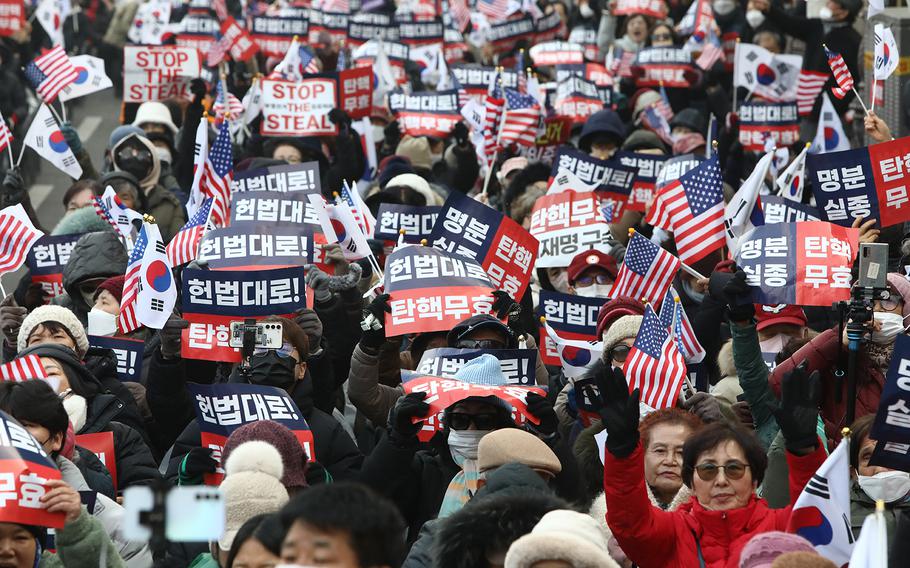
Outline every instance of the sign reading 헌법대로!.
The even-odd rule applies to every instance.
[[[463,120],[459,111],[457,91],[453,90],[438,92],[427,91],[410,94],[398,93],[390,93],[389,98],[389,108],[398,120],[402,133],[412,136],[431,136],[443,138],[448,137],[457,122]]]
[[[690,78],[695,76],[691,52],[681,48],[665,47],[652,47],[643,49],[637,55],[633,65],[641,69],[641,74],[636,80],[636,85],[640,87],[657,87],[662,85],[668,88],[691,88]]]
[[[619,151],[614,156],[622,164],[636,169],[631,191],[624,207],[630,210],[644,212],[646,205],[653,199],[657,179],[667,161],[666,156],[639,153],[623,151]]]
[[[536,383],[536,371],[537,351],[530,349],[499,349],[493,350],[479,349],[438,348],[425,351],[417,367],[417,372],[428,375],[432,375],[450,378],[463,367],[466,362],[485,354],[490,354],[499,359],[503,375],[508,384],[532,386]]]
[[[112,337],[89,335],[89,346],[105,349],[110,349],[114,353],[117,363],[117,378],[124,382],[140,382],[142,370],[145,343],[139,340],[117,337]]]
[[[336,107],[336,81],[332,78],[313,77],[305,79],[299,82],[265,79],[261,82],[263,113],[261,132],[262,136],[315,136],[334,135],[338,133],[337,126],[329,120],[328,115],[331,110]]]
[[[739,141],[747,151],[763,152],[768,137],[773,140],[779,149],[796,143],[799,139],[799,128],[800,120],[797,106],[795,102],[774,103],[766,102],[750,102],[741,104],[739,113],[740,123],[739,132]]]
[[[76,243],[84,233],[69,235],[59,235],[55,236],[45,235],[38,239],[26,257],[26,261],[31,277],[32,283],[40,284],[48,300],[63,293],[62,280],[62,274]]]
[[[201,74],[201,62],[199,51],[195,48],[171,46],[138,46],[128,45],[123,48],[124,62],[124,103],[166,100],[173,97],[188,99],[192,98],[189,88],[190,81]]]
[[[207,263],[212,270],[235,269],[260,269],[299,266],[315,263],[314,246],[314,235],[312,229],[308,227],[279,226],[275,223],[260,223],[252,226],[234,226],[213,229],[206,232],[200,244],[198,260]]]
[[[563,339],[579,341],[590,341],[599,340],[596,334],[597,320],[597,315],[601,306],[609,300],[605,298],[591,298],[541,289],[537,314],[546,318],[546,322]],[[562,365],[559,351],[555,342],[541,325],[539,348],[544,365]]]
[[[382,203],[379,208],[373,238],[396,242],[403,231],[405,243],[418,243],[423,239],[429,239],[438,218],[441,207],[437,206],[422,206],[400,205]]]
[[[237,173],[232,180],[232,195],[241,192],[256,192],[267,191],[283,193],[288,192],[299,192],[320,194],[321,186],[319,166],[317,162],[307,162],[305,163],[253,169]]]
[[[231,197],[231,227],[244,226],[253,227],[258,224],[270,223],[283,227],[300,227],[305,225],[314,230],[320,227],[319,219],[307,196],[314,193],[310,191],[290,191],[286,192],[272,191],[248,191],[244,192],[234,192]]]

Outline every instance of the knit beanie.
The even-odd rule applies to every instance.
[[[224,498],[226,515],[225,531],[219,542],[219,547],[225,551],[229,550],[238,531],[245,522],[256,515],[274,513],[290,500],[287,491],[281,480],[284,470],[280,453],[273,445],[262,441],[250,441],[236,447],[228,459],[224,460],[225,477],[220,486]]]
[[[89,347],[86,331],[84,327],[72,311],[65,307],[52,305],[44,305],[37,308],[27,315],[20,328],[17,340],[17,351],[21,352],[27,347],[28,339],[37,326],[46,322],[56,322],[65,327],[71,336],[75,339],[77,354],[80,359],[84,356]]]
[[[897,291],[903,301],[902,316],[906,319],[910,313],[910,280],[905,276],[898,273],[887,273],[887,279],[888,285]]]
[[[642,324],[643,316],[637,315],[628,315],[622,317],[615,321],[603,335],[603,353],[606,355],[615,346],[623,340],[629,338],[634,339],[637,335]]]
[[[791,552],[780,555],[770,564],[771,568],[838,568],[835,563],[823,557],[816,552]]]
[[[604,304],[600,309],[597,316],[596,337],[602,337],[604,332],[616,321],[624,316],[631,315],[643,315],[645,311],[645,306],[641,301],[627,297],[617,297]]]
[[[535,564],[545,561],[565,561],[575,568],[619,568],[618,564],[609,556],[606,535],[594,519],[587,515],[572,510],[560,509],[546,513],[540,520],[531,532],[514,541],[507,552],[504,564],[504,568],[532,568]]]
[[[125,275],[120,275],[109,278],[101,283],[97,288],[92,298],[96,300],[101,291],[105,290],[115,297],[119,304],[122,299],[123,290],[125,279]]]
[[[815,552],[813,545],[807,540],[799,535],[778,531],[771,531],[757,534],[748,541],[742,550],[739,564],[740,568],[769,568],[777,557],[788,552]]]
[[[536,436],[526,431],[515,428],[503,428],[489,433],[481,438],[478,448],[478,471],[483,472],[497,468],[508,463],[521,463],[538,472],[545,472],[554,477],[561,472],[562,467],[558,458],[549,446]]]
[[[306,476],[308,465],[308,457],[299,441],[291,430],[282,424],[271,420],[260,420],[237,428],[227,439],[222,452],[222,460],[227,461],[236,448],[251,441],[258,441],[267,443],[274,447],[280,454],[284,472],[280,482],[287,488],[298,488],[308,486]]]
[[[477,385],[482,385],[501,386],[507,384],[503,374],[500,362],[496,357],[488,353],[486,353],[466,362],[463,367],[454,374],[453,378],[460,381]]]
[[[432,168],[432,155],[429,143],[426,137],[422,136],[419,137],[405,136],[399,143],[394,154],[406,157],[414,168],[420,168],[428,170]]]

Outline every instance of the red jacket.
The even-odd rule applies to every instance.
[[[708,511],[699,504],[695,496],[675,511],[667,512],[653,506],[648,499],[644,478],[643,452],[640,444],[628,458],[617,459],[606,450],[604,462],[604,484],[607,507],[607,522],[622,549],[633,562],[642,568],[658,567],[698,568],[699,564],[697,540],[707,568],[738,568],[742,549],[752,536],[761,532],[786,530],[792,506],[805,484],[825,460],[826,455],[821,446],[814,452],[803,457],[787,453],[790,476],[791,505],[784,509],[770,509],[765,501],[753,496],[745,507],[724,511]]]

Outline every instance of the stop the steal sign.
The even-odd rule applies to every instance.
[[[312,78],[297,82],[267,79],[262,81],[263,119],[261,129],[262,136],[316,136],[337,134],[337,128],[328,118],[329,111],[336,106],[336,80],[329,78]]]

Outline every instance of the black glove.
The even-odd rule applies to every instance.
[[[350,116],[345,111],[338,108],[334,108],[328,112],[328,117],[331,122],[339,127],[340,131],[344,131],[350,127],[352,120]]]
[[[804,361],[792,371],[784,375],[781,382],[781,399],[779,407],[774,413],[785,441],[786,449],[792,453],[799,453],[808,448],[813,448],[817,446],[818,440],[817,428],[818,408],[820,397],[820,378],[817,370],[806,376],[807,362]]]
[[[724,421],[724,417],[720,409],[719,401],[713,396],[704,392],[698,392],[690,397],[681,404],[683,408],[699,417],[706,424]]]
[[[399,444],[415,442],[417,433],[422,429],[423,421],[413,422],[413,418],[418,417],[425,418],[430,411],[430,407],[427,403],[423,402],[426,396],[426,392],[413,392],[398,399],[394,407],[390,410],[388,420],[388,432],[391,440]]]
[[[39,282],[32,282],[27,288],[23,300],[24,307],[28,310],[31,311],[45,304],[45,301],[49,294]]]
[[[181,462],[179,469],[179,477],[188,480],[197,479],[207,473],[215,473],[218,463],[212,456],[213,449],[205,447],[195,447],[188,452]]]
[[[509,328],[515,331],[515,326],[517,325],[521,311],[521,307],[506,291],[499,290],[492,292],[494,299],[492,306],[492,310],[496,313],[496,317],[501,320],[508,317],[507,322]]]
[[[189,321],[182,319],[179,315],[172,314],[159,332],[160,346],[161,355],[165,359],[175,359],[181,357],[181,342],[182,330],[189,327]]]
[[[205,96],[207,92],[207,86],[204,80],[200,78],[195,78],[191,80],[189,87],[191,93],[194,97],[194,101],[196,104],[200,104]]]
[[[396,148],[401,139],[402,134],[397,120],[396,120],[389,123],[384,129],[384,141],[385,145],[391,148]]]
[[[452,132],[452,136],[458,146],[463,146],[467,145],[469,138],[469,131],[466,125],[461,120],[454,125]]]
[[[25,184],[18,167],[13,167],[7,171],[2,184],[7,187],[9,192],[14,193],[24,191]]]
[[[634,451],[639,441],[639,432],[638,428],[640,415],[639,406],[640,392],[637,388],[630,394],[628,390],[628,384],[621,369],[604,366],[603,370],[595,377],[599,391],[600,403],[598,410],[607,433],[606,447],[611,454],[618,458],[625,458]],[[594,401],[598,400],[596,395],[589,393],[590,400]]]
[[[324,329],[322,323],[317,314],[314,310],[307,308],[302,308],[294,314],[294,320],[307,335],[309,342],[309,353],[305,355],[316,353],[320,348]]]
[[[374,299],[363,311],[363,318],[361,325],[363,331],[360,342],[363,346],[374,349],[378,349],[386,340],[384,323],[385,313],[392,312],[388,302],[390,297],[389,294],[381,294]]]
[[[714,297],[726,303],[730,320],[736,322],[751,321],[755,312],[751,293],[751,289],[746,280],[746,272],[738,268],[732,275],[724,272],[712,272],[709,283],[709,293]]]
[[[529,421],[526,422],[526,427],[531,431],[540,437],[545,439],[551,437],[557,432],[558,420],[553,406],[547,398],[536,393],[530,392],[526,398],[526,402],[527,412],[535,417],[540,421],[536,425]]]
[[[27,309],[18,305],[13,295],[9,295],[0,302],[0,328],[9,345],[16,347],[20,327],[28,313]]]

